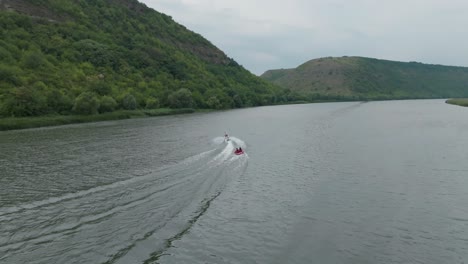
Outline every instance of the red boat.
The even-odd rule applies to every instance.
[[[234,151],[235,156],[236,155],[240,155],[244,154],[244,151],[242,150],[238,150],[238,149]]]

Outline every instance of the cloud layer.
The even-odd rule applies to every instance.
[[[468,23],[468,2],[459,0],[440,1],[436,0],[403,0],[385,1],[363,0],[292,0],[288,1],[268,0],[249,1],[245,0],[142,0],[146,5],[173,17],[177,22],[202,35],[253,73],[260,74],[269,69],[284,68],[293,68],[310,59],[329,56],[362,56],[403,61],[417,61],[436,64],[468,66],[468,35],[465,28]]]

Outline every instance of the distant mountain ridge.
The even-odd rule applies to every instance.
[[[32,116],[52,114],[92,114],[124,109],[169,107],[174,108],[200,108],[223,109],[279,103],[287,99],[282,89],[252,74],[202,36],[175,22],[171,17],[156,11],[135,0],[0,0],[0,77],[0,116]]]
[[[298,93],[309,100],[326,99],[348,100],[363,99],[395,99],[468,97],[468,67],[447,66],[426,64],[415,62],[401,62],[360,57],[329,57],[311,60],[293,69],[286,69],[270,70],[261,75],[262,78]]]

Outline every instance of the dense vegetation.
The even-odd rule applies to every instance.
[[[0,116],[10,117],[50,115],[91,114],[110,112],[117,110],[152,109],[163,107],[178,108],[202,108],[219,109],[272,104],[295,99],[278,87],[253,75],[201,36],[176,23],[168,16],[149,8],[135,0],[2,0],[0,4]]]
[[[414,62],[409,63],[358,57],[346,57],[336,58],[328,57],[309,61],[294,69],[271,70],[264,73],[261,77],[300,94],[303,100],[371,100],[394,99],[468,97],[468,68],[425,64]]]
[[[194,109],[176,109],[160,108],[150,110],[146,109],[138,110],[121,110],[94,115],[54,115],[27,117],[8,117],[0,119],[0,131],[5,130],[22,129],[39,127],[63,125],[70,124],[90,122],[104,121],[125,119],[146,117],[181,114],[194,113]]]
[[[467,107],[468,107],[468,98],[459,98],[455,99],[450,99],[446,100],[446,103],[456,105]]]

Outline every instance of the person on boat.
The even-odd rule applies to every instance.
[[[238,152],[243,152],[242,148],[240,146],[238,149]]]

